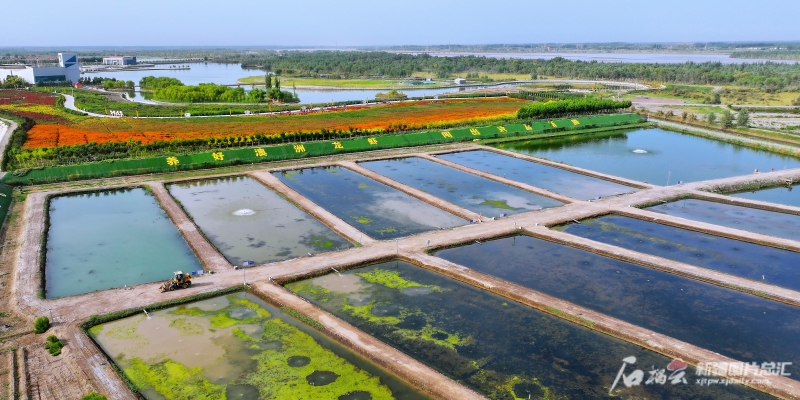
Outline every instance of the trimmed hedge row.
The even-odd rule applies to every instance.
[[[565,100],[546,102],[538,102],[526,105],[518,111],[517,117],[521,119],[531,119],[550,118],[573,114],[600,112],[609,112],[625,108],[630,108],[632,103],[629,101],[619,101],[587,98],[585,99],[579,99]]]
[[[111,160],[94,163],[17,171],[8,174],[2,179],[6,184],[15,185],[35,184],[151,173],[167,172],[205,168],[213,168],[233,165],[313,157],[355,152],[477,140],[517,136],[524,136],[569,130],[638,123],[642,118],[637,114],[616,114],[566,119],[559,119],[489,126],[359,138],[335,141],[300,142],[284,145],[230,149],[187,155],[166,156],[142,159],[124,160]]]

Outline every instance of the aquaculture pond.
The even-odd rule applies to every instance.
[[[496,144],[495,147],[568,164],[604,173],[659,185],[675,184],[680,181],[687,182],[722,178],[753,173],[755,169],[765,171],[800,167],[799,159],[691,135],[654,128],[649,129],[624,130],[598,134],[573,136]]]
[[[634,188],[549,166],[504,155],[490,151],[480,150],[437,155],[439,158],[534,186],[573,198],[585,200],[617,194],[627,193],[637,190]]]
[[[203,269],[201,265],[179,232],[151,194],[140,187],[52,197],[49,204],[49,226],[46,241],[45,282],[45,294],[48,299],[156,281],[171,277],[173,271],[180,270],[187,272]]]
[[[425,398],[404,383],[276,308],[249,294],[238,293],[135,316],[96,326],[89,333],[147,399],[239,399],[246,400],[269,399],[375,399],[421,399]]]
[[[744,362],[793,362],[786,370],[794,380],[799,377],[796,359],[800,361],[800,308],[660,271],[605,257],[589,252],[527,236],[514,236],[435,252],[436,256],[467,267],[567,301]]]
[[[564,205],[559,201],[525,191],[439,164],[435,162],[415,157],[411,157],[359,163],[364,167],[397,181],[487,217],[495,217],[505,214],[517,213]]]
[[[635,366],[648,371],[653,366],[663,370],[672,360],[642,348],[594,331],[410,264],[398,261],[378,264],[288,284],[287,288],[375,337],[468,386],[493,399],[529,399],[551,398],[590,399],[609,397],[609,391],[625,357],[636,356]],[[629,388],[619,384],[613,394],[625,398],[693,398],[722,398],[759,397],[759,393],[739,387],[701,386],[694,384],[692,367],[687,370],[687,385],[645,385]]]
[[[787,205],[796,207],[800,207],[800,185],[795,185],[791,186],[783,186],[749,192],[742,192],[730,194],[732,196]]]
[[[284,183],[315,203],[368,235],[378,239],[388,239],[406,236],[439,228],[448,228],[465,224],[467,221],[395,189],[347,169],[339,167],[328,167],[324,168],[312,168],[273,173]]]
[[[240,176],[173,184],[169,186],[169,191],[180,203],[203,232],[232,264],[241,266],[244,261],[254,261],[259,264],[278,261],[316,253],[348,248],[351,244],[322,223],[251,177]]]
[[[796,290],[800,290],[800,253],[726,238],[637,219],[614,215],[610,215],[597,218],[584,220],[579,224],[569,224],[554,228],[571,234],[641,252],[718,271]]]
[[[684,199],[646,208],[646,210],[668,215],[764,234],[795,240],[800,240],[800,216],[746,207],[725,203],[692,199]]]

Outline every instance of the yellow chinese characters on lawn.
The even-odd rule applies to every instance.
[[[377,139],[373,138],[369,138],[367,139],[369,144],[372,145],[376,145],[378,143]]]
[[[171,166],[176,166],[179,164],[179,160],[175,157],[167,157],[166,160],[167,164]]]
[[[447,131],[444,131],[442,132],[441,133],[444,138],[452,138],[452,134],[451,133]]]
[[[254,148],[255,154],[258,157],[263,157],[267,156],[267,152],[263,149],[259,148],[256,148],[255,150]]]
[[[549,124],[553,127],[557,127],[556,123],[553,121],[549,121]]]
[[[534,129],[530,126],[532,125],[525,124],[523,125],[525,129],[529,131],[533,130]]]
[[[574,125],[578,125],[581,123],[576,119],[571,119],[571,121]]]
[[[212,155],[213,159],[217,161],[221,161],[224,160],[224,154],[221,152],[213,152]]]
[[[500,132],[507,132],[507,129],[503,126],[499,126],[497,127],[499,131]]]
[[[296,153],[299,153],[306,152],[305,146],[301,144],[297,144],[293,146]]]
[[[471,128],[470,131],[471,134],[476,136],[481,134],[480,133],[477,128]]]
[[[343,146],[340,141],[339,143],[338,141],[336,142],[332,142],[334,149],[343,149]]]

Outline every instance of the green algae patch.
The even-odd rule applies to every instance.
[[[182,306],[174,310],[168,312],[171,314],[190,316],[201,316],[199,317],[205,316],[213,312],[207,312],[195,307],[189,308]]]
[[[358,186],[359,189],[367,189],[369,186],[367,184],[363,183],[359,183]]]
[[[403,289],[414,287],[422,287],[429,288],[433,291],[440,292],[443,290],[436,285],[425,285],[402,278],[397,271],[392,271],[384,269],[378,269],[376,268],[371,271],[356,273],[356,275],[364,279],[369,283],[378,284],[389,288],[402,290]]]
[[[146,342],[146,338],[142,335],[136,332],[139,323],[144,319],[143,315],[139,317],[135,317],[127,322],[117,324],[109,328],[105,335],[111,338],[123,340],[127,340],[136,341],[141,340]]]
[[[170,314],[191,316],[196,317],[203,317],[210,316],[211,327],[215,329],[227,328],[235,325],[258,324],[262,319],[271,317],[269,311],[259,306],[258,304],[247,299],[229,296],[230,305],[220,310],[204,311],[197,307],[185,308],[180,308],[170,311]],[[256,316],[247,318],[240,319],[232,318],[229,314],[231,310],[240,307],[244,307],[255,311]]]
[[[330,240],[324,236],[311,236],[310,244],[320,250],[333,248],[334,242]]]
[[[372,309],[376,306],[375,301],[374,301],[362,306],[353,306],[345,303],[342,307],[342,311],[347,312],[356,317],[358,317],[380,325],[395,325],[401,322],[400,318],[396,316],[378,316],[372,313]]]
[[[181,332],[181,336],[182,335],[186,336],[199,335],[203,334],[204,330],[202,326],[198,324],[186,321],[184,318],[178,318],[170,322],[169,326]]]
[[[265,341],[279,341],[284,344],[278,349],[267,350],[253,357],[258,366],[257,370],[240,382],[252,385],[260,389],[261,398],[278,399],[335,399],[342,395],[355,391],[368,391],[374,400],[385,399],[394,399],[391,390],[380,382],[380,378],[367,373],[318,344],[312,337],[296,328],[278,319],[273,319],[264,323],[265,330],[260,337]],[[339,376],[332,382],[323,386],[310,385],[305,378],[316,371],[331,371]],[[301,356],[310,358],[309,364],[301,367],[287,367],[287,360],[293,356]]]
[[[368,224],[372,222],[372,219],[365,217],[351,216],[354,220],[360,224]]]
[[[529,379],[517,376],[513,376],[504,386],[510,396],[515,400],[542,399],[548,399],[552,398],[549,388],[543,385],[537,378]]]
[[[148,365],[138,358],[132,358],[130,367],[124,369],[125,373],[136,386],[141,389],[151,389],[163,395],[168,399],[183,400],[226,400],[225,387],[213,384],[201,376],[203,368],[188,368],[181,364],[168,359],[154,365]]]
[[[386,228],[378,230],[376,232],[382,235],[384,235],[398,232],[398,230],[394,227],[386,227]]]
[[[517,210],[520,208],[516,208],[508,205],[506,200],[490,200],[488,199],[483,201],[480,205],[487,205],[493,208],[511,210]]]
[[[327,302],[336,296],[331,291],[320,286],[314,284],[309,280],[291,283],[285,287],[295,293],[302,293],[308,295],[321,302]]]
[[[98,337],[102,330],[104,325],[96,325],[88,330],[90,334],[94,337]]]
[[[410,339],[424,340],[442,346],[455,350],[455,346],[462,346],[474,343],[474,341],[471,336],[462,337],[457,333],[449,333],[442,329],[428,325],[427,324],[421,331],[402,329],[398,330],[393,333],[395,335],[399,335],[405,338]]]
[[[281,174],[287,179],[290,180],[295,180],[295,176],[298,175],[299,171],[295,170],[289,170],[291,171],[286,171]]]

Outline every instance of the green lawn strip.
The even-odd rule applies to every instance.
[[[13,187],[2,183],[0,183],[0,227],[2,227],[5,220],[10,210],[10,206],[12,201],[12,195]]]
[[[624,125],[640,122],[642,118],[636,114],[616,114],[538,121],[527,124],[520,123],[392,135],[380,135],[334,141],[305,142],[270,146],[220,150],[187,155],[166,156],[140,159],[108,160],[94,163],[16,171],[5,176],[1,182],[12,185],[25,185],[110,177],[219,167],[244,164],[322,156],[345,153],[406,147],[441,143],[528,136],[571,130],[587,129],[604,126]]]

